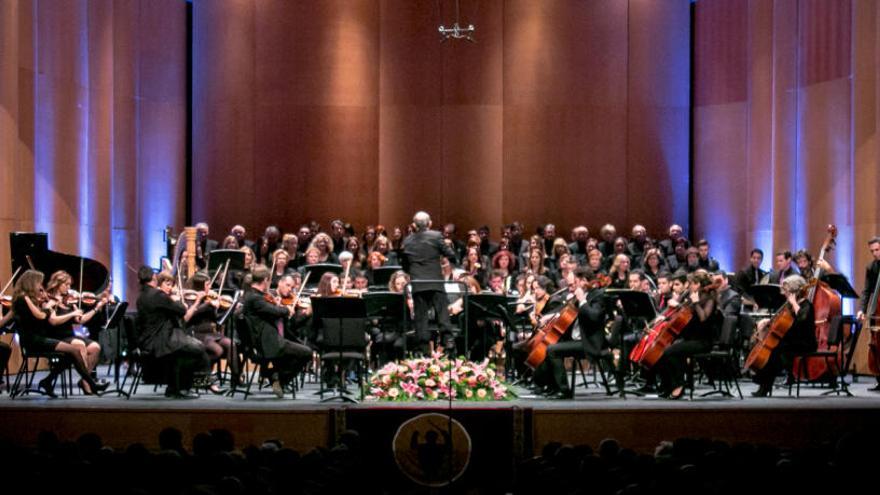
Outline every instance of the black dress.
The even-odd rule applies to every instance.
[[[45,352],[49,352],[54,351],[57,346],[61,341],[55,338],[49,336],[49,327],[47,319],[40,320],[34,316],[24,298],[23,297],[16,299],[13,303],[13,309],[21,344],[24,347],[32,351]]]

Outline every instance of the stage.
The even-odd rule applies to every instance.
[[[800,398],[788,397],[787,388],[777,387],[772,397],[758,399],[749,395],[756,387],[750,383],[741,383],[745,398],[697,397],[710,389],[698,386],[693,399],[668,400],[655,397],[606,397],[597,387],[579,388],[574,400],[548,400],[528,395],[527,390],[517,389],[519,399],[500,402],[453,402],[451,408],[448,402],[380,402],[367,400],[353,405],[337,401],[321,402],[316,394],[318,384],[306,383],[295,398],[276,399],[266,387],[244,400],[240,394],[234,398],[204,394],[196,400],[169,400],[145,384],[131,400],[116,396],[90,397],[75,395],[67,399],[50,399],[34,394],[11,399],[5,392],[0,398],[0,436],[21,444],[34,445],[38,431],[49,430],[68,440],[86,432],[98,433],[108,445],[119,447],[138,442],[152,448],[158,446],[158,433],[168,425],[180,429],[187,445],[197,433],[217,428],[231,430],[239,446],[258,445],[266,439],[278,439],[295,450],[306,451],[318,446],[332,446],[343,431],[353,428],[369,439],[379,429],[392,434],[401,421],[427,411],[448,414],[462,422],[472,435],[489,432],[494,444],[518,458],[531,456],[549,441],[596,446],[603,438],[616,438],[622,445],[648,453],[661,441],[684,437],[712,438],[732,442],[766,443],[779,446],[800,447],[834,441],[843,433],[876,427],[880,404],[880,393],[867,390],[875,381],[868,376],[849,386],[854,396],[821,395],[829,389],[802,387]]]

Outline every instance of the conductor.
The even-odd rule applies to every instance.
[[[404,239],[402,246],[402,267],[411,275],[414,307],[414,321],[418,345],[423,352],[427,352],[430,339],[430,332],[428,328],[428,310],[433,306],[442,336],[446,339],[446,346],[449,350],[454,347],[454,338],[450,324],[446,298],[442,283],[441,262],[442,256],[453,260],[455,255],[451,248],[446,245],[440,232],[430,230],[431,220],[427,212],[419,211],[413,217],[415,232]],[[435,284],[419,283],[418,281],[439,281]]]

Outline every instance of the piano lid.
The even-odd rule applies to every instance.
[[[23,271],[30,268],[27,258],[29,256],[35,268],[45,274],[44,285],[55,271],[63,270],[69,273],[73,278],[73,289],[78,290],[79,284],[80,263],[82,259],[83,273],[82,290],[97,293],[101,292],[106,288],[109,281],[109,272],[106,266],[93,259],[53,251],[48,249],[48,233],[21,232],[11,232],[10,241],[13,273],[20,265]]]

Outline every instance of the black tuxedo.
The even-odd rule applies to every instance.
[[[167,385],[166,394],[188,389],[192,387],[193,375],[197,372],[207,372],[211,367],[210,359],[203,344],[197,339],[186,334],[181,327],[181,318],[187,313],[182,303],[173,301],[168,295],[158,289],[146,286],[138,298],[136,304],[137,310],[136,325],[138,333],[138,346],[141,350],[159,361],[162,365]]]
[[[284,339],[284,323],[282,319],[286,319],[290,315],[287,308],[268,302],[262,292],[254,289],[248,291],[245,296],[243,308],[243,314],[248,324],[252,339],[258,353],[264,358],[273,361],[273,372],[272,379],[286,383],[302,369],[311,358],[312,352],[309,347]]]
[[[780,284],[785,278],[789,276],[798,274],[793,265],[786,270],[781,272],[775,270],[771,272],[769,276],[768,283],[773,284]]]
[[[449,322],[449,316],[446,299],[442,284],[418,284],[422,280],[442,280],[441,257],[445,257],[451,260],[455,258],[455,254],[450,247],[446,245],[440,232],[429,230],[424,230],[412,234],[406,237],[402,244],[402,265],[405,271],[409,273],[413,282],[412,291],[414,305],[416,337],[425,351],[431,336],[428,327],[428,308],[434,308],[440,330],[444,333],[447,340],[451,339],[452,328]]]
[[[737,273],[734,280],[735,288],[742,294],[746,294],[750,293],[751,287],[759,283],[767,274],[767,272],[759,268],[753,268],[750,264],[738,272]]]
[[[863,312],[867,312],[868,307],[871,297],[873,294],[877,280],[878,274],[880,274],[880,261],[874,260],[866,267],[865,286],[861,295],[859,309]]]

